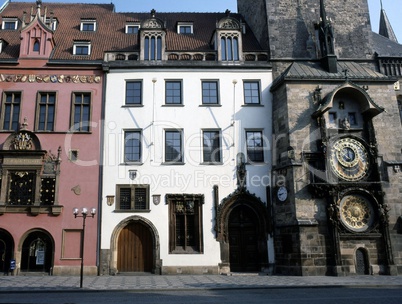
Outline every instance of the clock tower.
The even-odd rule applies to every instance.
[[[263,47],[269,50],[274,76],[271,92],[273,96],[273,174],[271,203],[274,216],[275,244],[275,268],[277,273],[291,275],[402,274],[402,227],[402,195],[399,190],[402,177],[399,168],[402,164],[402,131],[394,85],[396,78],[379,69],[379,44],[387,45],[388,41],[381,41],[371,29],[367,0],[346,1],[312,0],[238,0],[238,9],[252,29]],[[402,46],[390,41],[393,50],[402,57]]]

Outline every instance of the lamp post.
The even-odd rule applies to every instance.
[[[83,279],[84,259],[84,245],[85,229],[85,225],[86,219],[88,215],[88,209],[84,207],[81,211],[81,215],[79,215],[79,210],[80,209],[76,208],[73,209],[74,218],[81,217],[83,218],[83,227],[81,237],[81,243],[80,256],[81,260],[80,279],[80,288],[84,287],[83,286]],[[96,213],[96,208],[92,208],[90,212],[90,215],[93,219]]]

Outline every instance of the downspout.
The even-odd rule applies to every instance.
[[[103,174],[104,152],[104,147],[105,139],[104,141],[105,118],[106,94],[107,81],[107,77],[109,70],[109,66],[103,65],[102,70],[104,73],[102,88],[102,99],[101,110],[100,133],[100,152],[99,157],[100,165],[99,163],[98,192],[98,216],[97,220],[98,224],[97,243],[97,254],[96,258],[97,268],[97,274],[99,277],[100,273],[101,261],[100,262],[101,252],[101,245],[102,223],[102,215],[103,211],[102,206],[103,181]]]

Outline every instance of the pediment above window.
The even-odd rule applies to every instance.
[[[151,12],[151,18],[144,20],[141,24],[140,28],[143,29],[164,29],[165,27],[165,25],[163,21],[155,16],[156,12],[157,11],[153,10]]]
[[[238,30],[241,30],[242,26],[241,22],[232,17],[230,17],[230,10],[226,10],[226,17],[223,18],[218,22],[217,27],[219,29]]]

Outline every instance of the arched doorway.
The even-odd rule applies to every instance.
[[[33,231],[28,234],[24,241],[22,245],[21,258],[21,272],[45,272],[49,273],[52,267],[53,263],[54,244],[52,239],[47,233],[40,231]]]
[[[10,265],[10,261],[13,256],[14,241],[10,234],[7,231],[0,229],[0,270],[3,274],[7,274],[9,271]]]
[[[117,255],[117,268],[118,272],[152,272],[154,259],[153,252],[153,239],[150,229],[138,221],[134,221],[127,224],[121,231],[118,238]]]
[[[367,253],[363,248],[358,248],[356,251],[356,257],[355,255],[356,263],[356,274],[361,275],[366,275],[370,274],[369,271],[369,265]]]
[[[229,236],[230,268],[232,272],[252,272],[259,271],[260,262],[258,248],[258,232],[256,224],[258,220],[254,212],[250,208],[245,205],[240,205],[233,209],[229,216],[228,229],[229,227]]]
[[[220,273],[237,272],[253,272],[260,271],[265,272],[269,270],[268,255],[268,245],[269,235],[272,231],[271,219],[268,212],[267,207],[260,199],[243,188],[239,188],[234,193],[223,199],[216,209],[216,225],[217,239],[220,243],[221,254]]]

